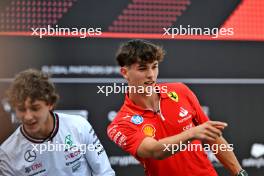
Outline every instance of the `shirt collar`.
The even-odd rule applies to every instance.
[[[125,111],[127,111],[133,114],[144,115],[142,114],[147,113],[145,112],[150,110],[144,109],[141,107],[137,105],[129,98],[128,94],[125,95],[125,100],[124,105]],[[162,101],[162,99],[167,98],[168,98],[168,96],[166,92],[164,92],[160,91],[159,95],[160,97],[160,101]],[[161,91],[161,86],[163,85],[157,84],[155,85],[158,86],[158,87]]]

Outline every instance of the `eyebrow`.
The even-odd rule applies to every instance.
[[[147,67],[148,63],[137,63],[139,64],[138,67]],[[150,66],[155,66],[159,64],[156,60],[155,62],[154,60],[153,65]],[[151,62],[151,64],[152,64],[152,63]]]
[[[34,103],[36,104],[32,104],[29,106],[33,107],[37,107],[42,106],[38,103]]]
[[[16,109],[24,109],[26,108],[22,105],[18,105],[20,106],[16,106]]]
[[[139,64],[138,67],[147,67],[147,65],[145,64]]]
[[[147,67],[147,64],[139,64],[138,68],[139,67]],[[152,65],[158,65],[158,62],[157,62]]]

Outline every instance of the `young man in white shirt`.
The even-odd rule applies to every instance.
[[[0,146],[0,175],[9,176],[36,176],[57,175],[61,176],[65,175],[70,176],[114,176],[115,172],[112,169],[105,151],[89,122],[82,117],[75,115],[71,115],[56,113],[52,112],[58,99],[58,94],[56,93],[54,85],[50,81],[48,75],[36,70],[30,69],[18,74],[15,78],[8,90],[8,99],[15,111],[17,117],[22,123],[20,127]]]

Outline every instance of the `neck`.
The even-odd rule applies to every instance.
[[[159,95],[156,93],[151,94],[151,96],[147,96],[147,94],[130,93],[129,96],[130,100],[135,104],[143,108],[144,109],[146,109],[151,110],[156,112],[159,108],[158,109],[159,99]]]
[[[42,138],[46,138],[49,137],[52,132],[54,128],[54,118],[52,113],[49,113],[49,116],[46,122],[43,126],[40,131],[40,136],[41,134]]]

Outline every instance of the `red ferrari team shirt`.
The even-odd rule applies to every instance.
[[[178,152],[167,158],[162,160],[150,159],[152,158],[145,159],[137,156],[137,149],[145,137],[152,137],[157,140],[178,134],[195,126],[203,123],[209,120],[207,116],[204,113],[196,97],[190,89],[185,85],[181,83],[165,83],[157,85],[161,88],[165,86],[167,89],[167,93],[160,93],[159,108],[159,112],[157,113],[150,110],[146,110],[134,104],[126,94],[124,103],[113,122],[108,127],[107,132],[110,139],[120,146],[124,150],[128,152],[139,160],[144,167],[146,176],[162,176],[166,175],[181,176],[217,176],[217,174],[203,149],[199,150],[186,150]],[[201,144],[199,140],[194,140],[191,144]]]

